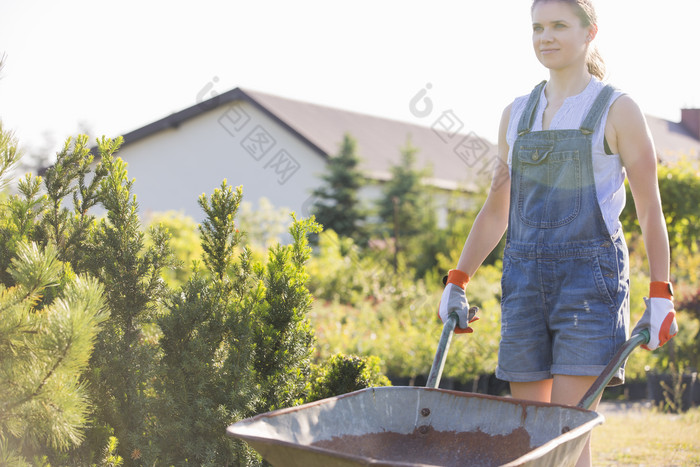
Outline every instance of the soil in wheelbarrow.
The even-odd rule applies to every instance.
[[[427,426],[416,428],[411,434],[402,434],[394,432],[384,432],[359,435],[335,437],[329,440],[317,441],[311,445],[333,451],[383,461],[448,466],[461,466],[467,464],[475,466],[497,466],[511,461],[530,451],[530,436],[526,429],[521,427],[506,435],[490,435],[481,431],[465,432],[437,431]]]

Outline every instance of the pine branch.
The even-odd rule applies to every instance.
[[[72,340],[69,340],[69,343],[64,347],[63,351],[56,360],[54,364],[49,370],[33,392],[18,400],[5,406],[4,410],[10,412],[15,408],[22,405],[39,396],[46,384],[51,378],[63,362],[68,354]]]
[[[0,191],[6,187],[8,183],[6,176],[13,171],[19,162],[22,156],[22,152],[19,149],[17,140],[12,132],[8,131],[3,128],[2,122],[0,119]],[[2,64],[0,61],[0,69]]]

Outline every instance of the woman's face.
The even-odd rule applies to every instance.
[[[546,67],[552,70],[559,70],[573,66],[585,66],[585,62],[588,44],[595,35],[595,26],[583,27],[580,19],[576,14],[573,6],[566,3],[554,0],[540,2],[536,4],[532,11],[533,35],[533,46],[538,60]]]

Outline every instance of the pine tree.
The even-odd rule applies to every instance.
[[[333,229],[339,236],[353,238],[357,243],[364,244],[367,239],[363,227],[363,223],[366,218],[366,212],[362,209],[358,194],[359,189],[364,185],[364,177],[359,169],[360,158],[357,154],[357,143],[349,134],[345,134],[338,155],[330,159],[327,166],[328,172],[321,177],[325,184],[313,192],[317,200],[312,210],[317,221],[326,229]]]
[[[18,244],[17,254],[8,270],[14,284],[11,288],[0,286],[0,396],[0,459],[29,459],[41,453],[46,447],[61,451],[81,443],[88,413],[88,392],[78,376],[86,369],[97,333],[107,317],[100,284],[93,279],[72,274],[69,267],[58,260],[56,250],[50,245],[44,250],[33,244]],[[49,302],[44,301],[48,288],[59,288],[56,298]]]
[[[34,220],[38,213],[43,207],[44,198],[39,195],[41,180],[29,175],[18,180],[17,187],[18,194],[11,197],[2,204],[3,214],[0,218],[0,282],[12,286],[12,279],[7,270],[20,242],[29,238],[34,231]],[[0,120],[0,189],[7,188],[13,170],[18,164],[22,155],[18,148],[18,142],[11,132],[4,129]]]
[[[103,303],[101,285],[86,276],[76,276],[69,264],[60,261],[56,245],[50,243],[42,246],[33,240],[41,236],[38,220],[44,209],[47,197],[39,194],[42,179],[28,175],[17,181],[17,193],[0,202],[0,465],[29,465],[29,461],[48,450],[64,451],[82,443],[89,405],[88,394],[79,377],[88,364],[96,334],[107,317]],[[21,156],[16,139],[0,123],[0,187],[6,187],[8,178]]]

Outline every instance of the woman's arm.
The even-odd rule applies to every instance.
[[[669,281],[670,254],[667,229],[662,209],[657,177],[657,163],[654,145],[644,116],[637,104],[628,96],[621,96],[611,106],[608,118],[608,125],[610,136],[608,140],[612,150],[619,153],[626,171],[634,201],[637,214],[646,248],[650,269],[650,281]]]
[[[510,104],[503,112],[499,128],[498,149],[498,163],[495,168],[488,196],[474,223],[463,248],[458,264],[457,269],[465,272],[471,277],[499,242],[507,227],[510,196],[510,176],[507,161],[509,150],[506,138],[511,109]]]

